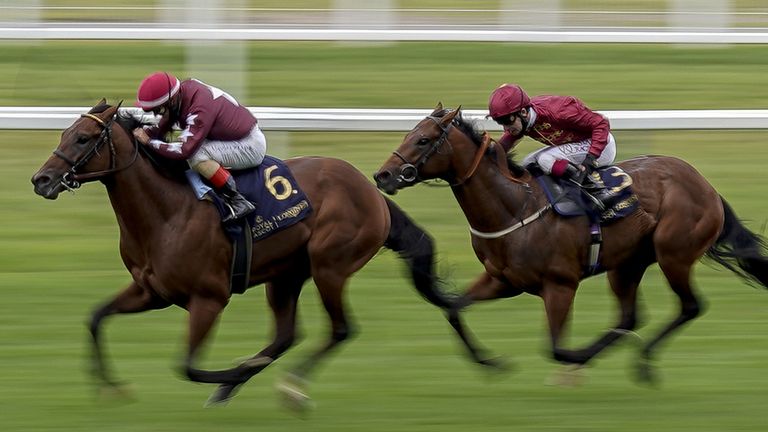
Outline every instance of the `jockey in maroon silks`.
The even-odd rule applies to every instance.
[[[266,153],[266,139],[249,109],[239,104],[232,96],[221,90],[194,79],[180,81],[172,75],[164,72],[155,72],[146,77],[138,88],[136,105],[161,117],[157,126],[134,130],[134,135],[142,144],[149,145],[158,153],[170,159],[187,160],[191,168],[207,179],[230,207],[232,213],[224,218],[224,222],[239,219],[255,210],[255,206],[238,192],[234,179],[227,169],[244,169],[258,166],[263,160]],[[175,124],[181,131],[176,142],[166,142],[165,138]]]
[[[615,139],[611,133],[608,119],[586,107],[583,102],[574,97],[545,95],[531,98],[517,85],[505,84],[495,89],[489,100],[489,116],[504,128],[504,132],[499,142],[507,151],[514,147],[523,136],[528,136],[546,145],[546,148],[533,152],[523,159],[523,166],[535,163],[547,174],[562,178],[569,178],[581,184],[596,167],[613,164],[616,153]]]

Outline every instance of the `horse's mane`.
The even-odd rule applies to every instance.
[[[171,179],[175,179],[186,182],[184,173],[189,167],[186,161],[178,161],[160,157],[145,146],[138,144],[139,152],[146,157],[161,175]],[[124,129],[129,137],[134,140],[132,131],[137,128],[152,124],[150,122],[144,121],[129,113],[123,112],[118,112],[114,118],[114,122]],[[88,112],[92,114],[102,113],[112,106],[102,101]]]
[[[467,119],[463,117],[463,112],[460,111],[453,121],[453,125],[468,137],[478,146],[482,144],[486,131],[476,120]],[[515,176],[522,176],[526,170],[514,161],[515,152],[509,152],[506,157],[509,170]],[[450,109],[443,109],[433,114],[436,117],[441,117],[453,111]],[[496,157],[495,152],[502,147],[497,145],[493,147],[497,150],[489,149],[489,153],[493,153],[493,157]]]

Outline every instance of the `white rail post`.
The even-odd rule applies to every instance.
[[[554,30],[562,28],[561,0],[539,0],[535,1],[525,0],[502,0],[500,5],[503,10],[499,15],[500,25],[503,27],[519,27]]]
[[[731,23],[731,15],[730,13],[732,0],[671,0],[670,8],[672,13],[668,14],[668,26],[677,31],[727,31]],[[726,44],[716,44],[719,45],[726,46]]]
[[[332,27],[338,29],[391,29],[397,22],[396,14],[393,10],[394,4],[394,0],[333,0],[333,13],[331,19]],[[340,41],[339,44],[392,44],[394,41],[368,42],[346,42]]]

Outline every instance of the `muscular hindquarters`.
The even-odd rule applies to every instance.
[[[692,265],[696,261],[713,245],[719,234],[723,224],[723,212],[722,203],[717,192],[694,168],[682,160],[674,158],[654,156],[627,161],[621,165],[634,178],[634,188],[640,199],[642,208],[655,219],[656,225],[653,234],[653,242],[657,260],[663,268],[665,261],[672,261],[682,264]]]

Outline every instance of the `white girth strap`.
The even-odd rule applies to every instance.
[[[548,204],[520,222],[503,230],[489,233],[478,231],[470,226],[470,233],[475,236],[486,239],[492,239],[501,237],[531,223],[540,217],[553,206]]]

